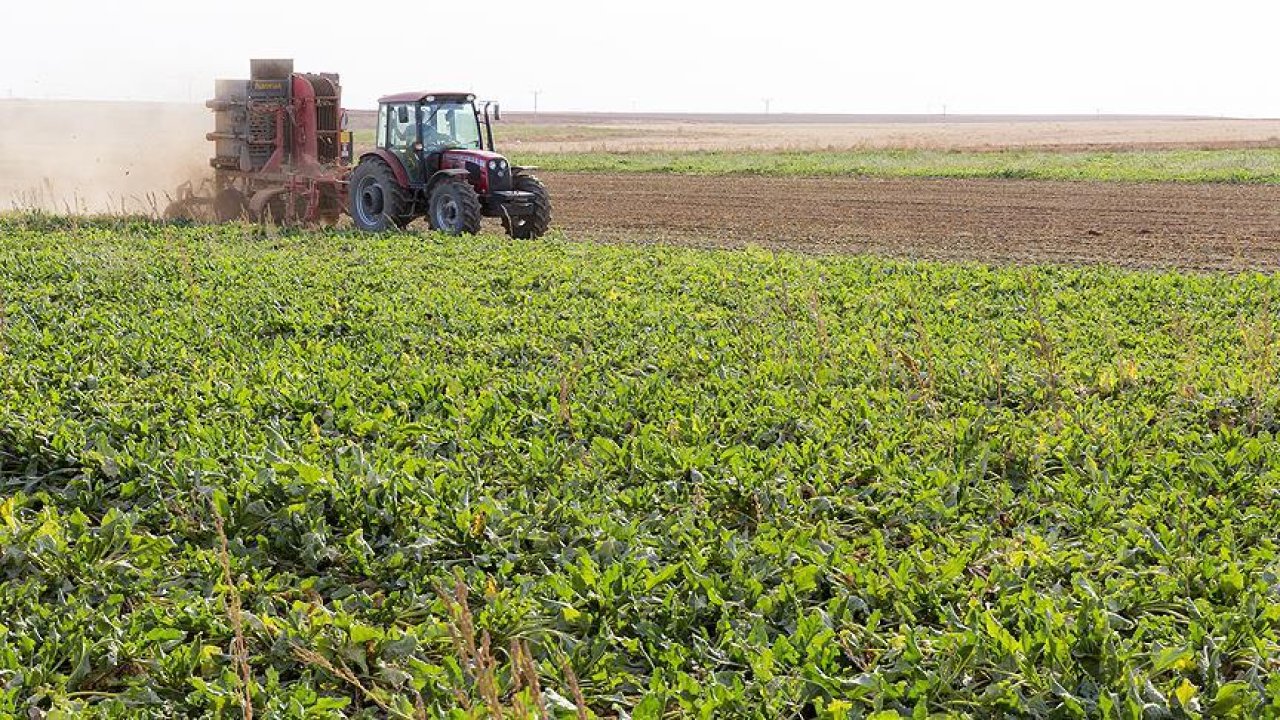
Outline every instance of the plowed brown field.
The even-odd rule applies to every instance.
[[[546,174],[556,211],[556,225],[572,238],[681,243],[702,246],[735,247],[755,245],[812,252],[878,254],[914,258],[1010,263],[1108,264],[1130,267],[1174,267],[1201,270],[1280,270],[1280,186],[1145,184],[985,180],[712,177],[653,175]]]

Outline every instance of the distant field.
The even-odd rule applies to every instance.
[[[903,149],[924,150],[1037,150],[1060,151],[1111,150],[1233,149],[1280,146],[1280,121],[1168,119],[1031,120],[1003,121],[981,118],[974,121],[923,119],[917,121],[849,123],[703,123],[699,122],[567,123],[557,125],[505,123],[495,128],[499,145],[532,152],[582,153],[589,152],[738,151],[830,151]]]
[[[856,150],[881,149],[978,150],[1021,149],[1056,150],[1181,149],[1233,149],[1257,147],[1280,147],[1280,120],[1180,117],[1084,116],[770,115],[676,115],[579,113],[508,114],[494,126],[499,146],[533,152],[630,152],[756,150]],[[352,127],[358,131],[371,131],[375,124],[371,113],[352,113]]]
[[[515,151],[512,155],[520,163],[560,172],[631,173],[659,173],[705,175],[824,176],[975,178],[1152,182],[1197,182],[1280,183],[1280,149],[1092,152],[1059,152],[1016,150],[993,152],[917,150],[815,151],[791,152],[709,152],[567,153]]]
[[[912,177],[1106,181],[1280,183],[1280,121],[1189,118],[986,117],[874,116],[753,116],[691,115],[565,114],[510,114],[494,128],[498,147],[520,163],[559,172],[650,173],[709,175]],[[357,130],[357,145],[373,145],[373,130]]]
[[[1280,147],[1265,146],[1157,149],[1104,148],[1100,149],[1043,148],[975,149],[926,149],[916,148],[787,150],[780,148],[765,149],[691,150],[675,147],[689,138],[676,128],[629,128],[588,125],[506,124],[497,131],[498,147],[520,163],[560,172],[692,174],[696,175],[829,176],[1037,179],[1099,181],[1280,183]],[[669,147],[663,150],[606,149],[616,141],[629,144],[641,138]],[[356,145],[365,149],[374,145],[374,131],[356,131]],[[566,150],[561,148],[595,142],[601,150]]]
[[[640,128],[579,125],[505,124],[495,128],[495,137],[499,145],[530,145],[543,150],[552,150],[561,144],[570,143],[586,143],[610,140],[630,141],[639,138],[662,140],[669,137],[668,131],[661,128]],[[372,146],[375,141],[375,130],[355,130],[355,140],[358,145]]]

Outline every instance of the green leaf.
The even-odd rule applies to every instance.
[[[676,576],[680,569],[679,564],[672,564],[664,567],[656,573],[652,573],[646,578],[644,587],[647,592],[652,590],[659,585],[664,583]]]
[[[815,565],[804,565],[796,568],[793,572],[793,585],[798,591],[805,592],[809,592],[816,589],[818,579],[821,575],[822,569]]]
[[[1194,653],[1191,649],[1183,647],[1171,647],[1160,650],[1153,658],[1152,663],[1154,673],[1160,673],[1170,668],[1177,667],[1181,668],[1181,663],[1194,657]]]
[[[380,628],[358,624],[352,624],[348,631],[352,643],[360,645],[370,642],[375,642],[382,639],[385,634],[384,630]]]
[[[14,532],[18,531],[18,526],[15,515],[15,511],[18,500],[17,495],[6,498],[3,502],[0,502],[0,520],[9,531]]]
[[[853,703],[839,699],[833,699],[825,706],[825,712],[829,718],[846,718],[854,707]]]
[[[1186,708],[1197,694],[1199,689],[1187,679],[1183,679],[1179,686],[1175,689],[1174,694],[1178,701],[1180,706]]]
[[[1015,637],[1000,624],[991,613],[987,611],[984,615],[985,628],[988,634],[996,641],[1003,652],[1016,657],[1022,654],[1022,646]]]
[[[663,717],[664,705],[662,699],[654,693],[649,693],[637,705],[631,715],[634,720],[659,720]]]
[[[319,468],[306,464],[293,464],[293,468],[301,480],[305,483],[313,485],[321,483],[324,477],[324,472]]]
[[[1230,716],[1252,704],[1256,699],[1249,684],[1241,681],[1237,681],[1223,684],[1217,692],[1209,709],[1211,714],[1215,716]]]
[[[148,632],[145,637],[149,641],[162,644],[181,641],[186,637],[186,633],[180,630],[172,628],[155,628]]]

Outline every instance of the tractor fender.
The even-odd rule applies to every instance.
[[[411,187],[407,172],[399,158],[390,152],[384,149],[378,149],[362,154],[359,160],[361,165],[367,160],[376,158],[384,162],[390,167],[397,182],[400,186],[407,189]]]
[[[430,178],[426,188],[428,196],[436,184],[442,179],[449,177],[460,177],[469,178],[469,172],[464,169],[454,168],[452,169],[446,169],[438,171]]]

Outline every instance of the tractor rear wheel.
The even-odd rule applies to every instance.
[[[513,187],[514,190],[533,194],[534,212],[529,216],[516,218],[504,217],[503,224],[508,234],[514,239],[535,239],[543,236],[549,231],[552,219],[552,209],[549,195],[544,185],[535,175],[515,175]]]
[[[473,187],[464,179],[457,177],[447,177],[440,180],[432,190],[429,205],[429,218],[432,229],[450,235],[477,234],[481,231],[482,213],[479,198]]]
[[[411,209],[412,203],[409,192],[398,183],[391,168],[382,160],[367,160],[360,164],[352,174],[349,187],[349,213],[358,229],[371,232],[381,232],[394,228],[405,227],[412,219]]]

